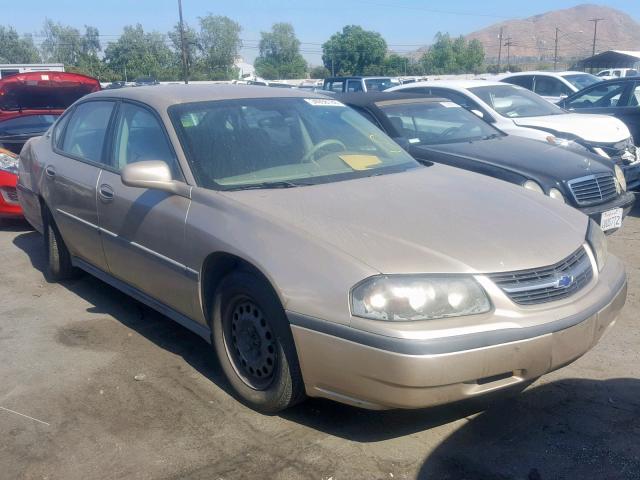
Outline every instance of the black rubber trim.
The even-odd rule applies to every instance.
[[[616,282],[613,294],[594,304],[584,311],[559,320],[536,326],[514,329],[507,329],[449,337],[425,340],[404,339],[380,335],[353,328],[348,326],[331,322],[289,311],[286,312],[289,320],[292,325],[336,337],[373,348],[396,353],[410,355],[434,355],[458,352],[486,347],[533,338],[566,329],[581,323],[600,311],[612,302],[624,287],[626,283],[626,275],[620,275]]]

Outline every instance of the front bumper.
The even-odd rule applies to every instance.
[[[623,208],[623,218],[626,217],[633,207],[635,200],[635,195],[631,192],[625,192],[614,199],[608,202],[601,204],[588,207],[578,207],[577,209],[591,218],[599,225],[601,219],[601,215],[603,212],[617,208]],[[612,233],[611,231],[606,233]]]
[[[17,180],[17,176],[8,172],[0,171],[0,218],[18,218],[22,217],[22,210],[18,201],[16,188]]]
[[[313,397],[322,397],[369,409],[420,408],[452,402],[504,389],[538,377],[572,362],[592,348],[616,319],[626,300],[627,288],[624,266],[612,255],[592,288],[576,300],[555,309],[549,309],[545,315],[546,323],[531,325],[525,311],[517,322],[520,326],[447,337],[416,340],[383,336],[288,312],[307,394]],[[514,304],[513,311],[519,310]]]

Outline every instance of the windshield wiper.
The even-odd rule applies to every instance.
[[[277,189],[292,188],[311,185],[313,185],[309,183],[305,183],[286,181],[273,181],[269,182],[264,182],[252,184],[240,185],[225,189],[224,191],[246,190],[253,189]]]
[[[481,137],[483,138],[480,139],[484,140],[488,140],[498,138],[502,136],[502,134],[498,133],[494,133],[492,134]]]

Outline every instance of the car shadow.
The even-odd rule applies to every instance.
[[[229,394],[231,394],[210,345],[200,337],[168,318],[89,274],[81,274],[76,278],[59,283],[94,306],[87,308],[87,312],[109,315],[127,327],[135,331],[158,346],[174,354],[181,356],[186,362]],[[27,254],[33,267],[44,274],[46,265],[46,260],[41,235],[35,231],[17,235],[12,243]]]
[[[503,480],[590,479],[638,479],[640,474],[640,380],[633,378],[619,378],[610,380],[566,379],[531,388],[498,408],[492,408],[474,417],[441,442],[427,458],[417,476],[421,479],[499,479]]]
[[[0,219],[0,231],[15,232],[24,232],[33,231],[33,227],[24,219]]]

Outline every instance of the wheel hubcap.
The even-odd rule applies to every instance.
[[[267,388],[273,380],[277,358],[277,354],[275,338],[270,326],[261,309],[252,300],[243,300],[238,302],[232,307],[225,330],[228,353],[234,367],[243,381],[252,388],[259,390]]]

